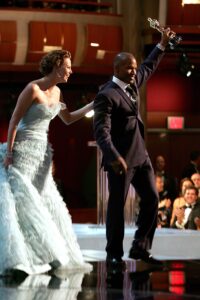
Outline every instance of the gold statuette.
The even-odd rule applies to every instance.
[[[175,32],[172,31],[170,34],[170,38],[169,43],[171,49],[174,49],[175,46],[179,44],[182,41],[182,37],[181,36],[177,36]],[[162,33],[163,33],[164,29],[164,27],[160,26],[159,22],[155,19],[148,18],[149,24],[150,22],[150,27],[151,27],[155,29]]]

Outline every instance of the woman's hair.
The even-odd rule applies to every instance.
[[[41,60],[39,66],[39,70],[43,76],[50,74],[52,71],[54,66],[60,66],[62,65],[65,58],[67,58],[71,59],[71,54],[69,51],[65,50],[53,50],[45,55]]]
[[[193,187],[194,185],[191,179],[186,177],[182,179],[181,178],[180,185],[180,193],[182,196],[182,190],[184,182],[188,182],[189,183],[190,181],[190,184],[188,184],[188,187],[191,187],[189,186]],[[183,192],[184,194],[184,191]]]

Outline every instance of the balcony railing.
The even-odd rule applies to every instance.
[[[30,9],[35,8],[39,8],[55,10],[58,9],[74,11],[85,12],[106,13],[117,13],[114,11],[115,5],[115,0],[108,2],[106,2],[98,0],[94,1],[80,0],[3,0],[5,1],[0,1],[0,7],[13,8],[26,8]]]

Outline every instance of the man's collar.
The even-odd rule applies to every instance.
[[[130,85],[126,83],[121,80],[113,75],[112,80],[112,81],[118,85],[122,90],[125,90],[127,86],[128,86]]]
[[[190,204],[187,203],[185,204],[186,208],[193,208],[196,204],[196,202],[194,202]]]

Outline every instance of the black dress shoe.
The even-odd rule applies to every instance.
[[[111,270],[116,271],[122,271],[126,269],[126,265],[124,261],[123,262],[122,258],[118,257],[114,257],[114,256],[107,255],[106,262],[107,269],[113,271]]]
[[[154,258],[153,257],[147,250],[137,247],[132,247],[130,250],[129,254],[129,258],[137,260],[139,259],[149,264],[160,266],[163,266],[163,263],[160,261]]]

